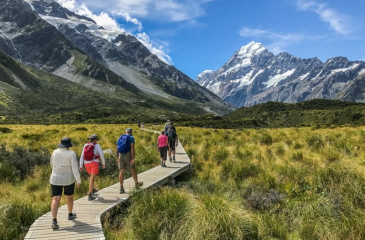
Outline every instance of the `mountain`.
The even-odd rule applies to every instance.
[[[285,52],[275,55],[267,50],[261,43],[252,42],[247,45],[240,48],[219,70],[215,71],[210,70],[202,72],[196,79],[198,83],[215,93],[223,99],[236,106],[250,106],[270,101],[294,103],[312,99],[336,99],[350,101],[361,102],[365,102],[365,87],[364,83],[365,79],[365,62],[359,61],[350,61],[344,57],[338,57],[332,58],[323,63],[318,58],[302,59]]]
[[[198,84],[174,67],[163,62],[154,55],[140,42],[134,37],[126,33],[111,32],[96,24],[92,19],[78,15],[60,6],[55,0],[0,0],[0,49],[22,64],[62,77],[66,81],[70,81],[100,94],[105,94],[111,98],[127,101],[128,103],[149,108],[186,113],[202,114],[207,112],[222,114],[228,113],[233,107],[223,101],[218,97]]]

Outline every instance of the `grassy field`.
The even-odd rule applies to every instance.
[[[220,130],[182,127],[177,129],[179,138],[194,165],[195,173],[181,176],[176,187],[164,187],[140,192],[133,195],[128,208],[121,210],[120,214],[104,225],[107,239],[365,239],[365,127],[340,127],[328,129],[300,128],[233,130]],[[11,177],[8,170],[15,167],[1,157],[0,176],[0,202],[1,206],[0,229],[0,239],[21,239],[30,223],[43,213],[49,211],[50,195],[48,184],[50,169],[47,165],[34,167],[32,173],[27,174],[24,179]],[[75,144],[74,150],[79,154],[88,135],[95,133],[100,136],[103,149],[114,149],[115,141],[127,126],[123,125],[104,125],[30,126],[11,125],[3,126],[0,141],[6,144],[5,156],[9,152],[23,156],[17,146],[28,149],[30,158],[49,155],[62,137],[69,136]],[[139,172],[159,164],[155,141],[157,136],[147,132],[135,131]],[[108,156],[107,169],[97,181],[97,186],[101,188],[117,181],[115,158]],[[86,194],[86,180],[76,194],[77,198]]]

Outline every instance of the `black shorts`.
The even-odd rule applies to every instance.
[[[165,147],[159,147],[160,157],[164,160],[168,159],[167,158],[167,156],[168,146],[163,146]]]
[[[176,144],[175,140],[171,139],[170,141],[170,139],[168,140],[170,147],[171,150],[175,150],[175,144]]]
[[[72,183],[72,184],[67,186],[63,186],[53,185],[51,184],[52,193],[52,197],[55,196],[62,196],[63,189],[64,191],[64,195],[69,196],[73,195],[74,194],[75,184],[76,183]]]

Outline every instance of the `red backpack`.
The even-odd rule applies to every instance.
[[[95,159],[94,157],[96,156],[94,154],[95,144],[90,142],[88,143],[87,143],[84,149],[83,156],[84,160],[89,161],[91,161]]]

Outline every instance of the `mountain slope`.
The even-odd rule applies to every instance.
[[[249,106],[265,102],[272,101],[294,103],[317,98],[330,99],[339,99],[363,102],[365,99],[363,96],[351,97],[355,92],[359,92],[359,88],[352,84],[357,78],[360,82],[364,80],[365,66],[365,62],[357,61],[352,62],[343,57],[331,58],[323,64],[318,58],[304,59],[298,58],[285,52],[275,55],[270,52],[260,43],[251,42],[237,51],[226,64],[216,71],[205,71],[198,76],[196,80],[201,85],[206,87],[225,100],[237,106]]]
[[[31,1],[13,0],[0,0],[0,49],[14,58],[27,65],[56,75],[78,84],[101,94],[110,94],[114,97],[139,105],[154,108],[197,114],[209,112],[224,114],[234,107],[225,103],[218,97],[199,85],[175,68],[160,61],[154,61],[158,58],[153,55],[137,40],[132,36],[121,34],[115,35],[113,39],[119,42],[118,44],[101,37],[96,36],[85,30],[92,27],[96,34],[108,32],[88,18],[74,14],[52,0]],[[39,16],[60,20],[58,25],[53,26]],[[125,37],[128,44],[122,47],[121,40]],[[86,23],[80,25],[79,22]],[[168,71],[164,72],[165,67]]]

